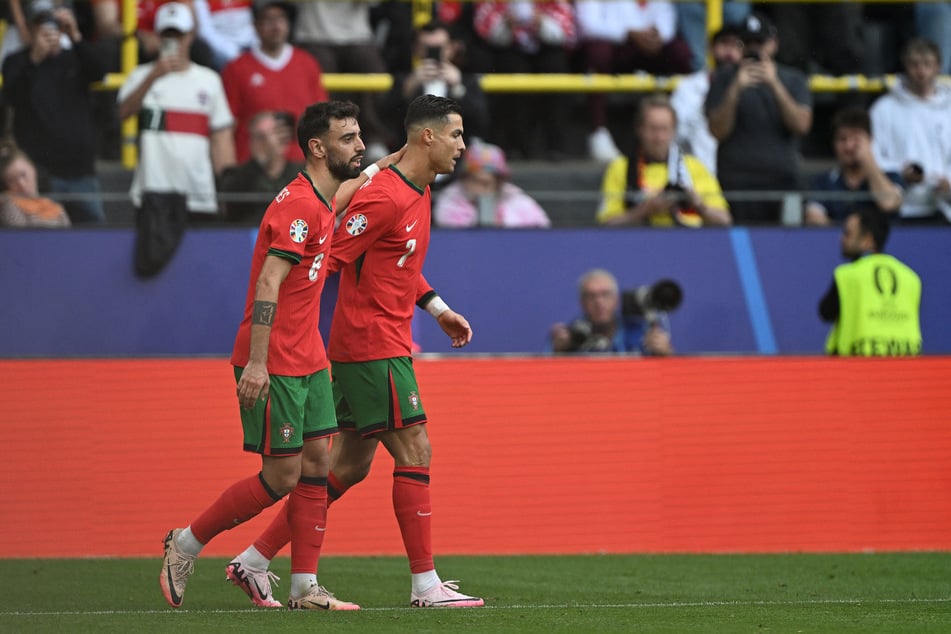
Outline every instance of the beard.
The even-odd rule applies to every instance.
[[[341,182],[347,180],[357,177],[360,173],[362,164],[355,166],[351,164],[353,157],[342,161],[328,156],[327,168],[331,175]]]

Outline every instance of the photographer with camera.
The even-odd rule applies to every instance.
[[[608,270],[592,269],[581,277],[578,287],[582,316],[569,323],[555,323],[550,330],[550,350],[555,353],[633,353],[648,356],[669,356],[674,354],[670,336],[669,313],[679,307],[682,300],[682,290],[676,282],[666,280],[622,292],[615,277]]]
[[[712,175],[698,158],[683,151],[675,141],[677,122],[676,114],[667,97],[663,95],[645,97],[641,102],[636,121],[637,149],[631,156],[623,155],[614,159],[607,167],[602,184],[602,198],[597,217],[600,223],[608,225],[635,225],[699,227],[705,225],[731,225],[732,218],[716,177]]]

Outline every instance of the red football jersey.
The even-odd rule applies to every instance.
[[[254,249],[245,312],[236,337],[231,362],[238,367],[246,366],[250,352],[251,320],[256,284],[266,257],[271,255],[288,259],[294,264],[281,286],[269,341],[267,366],[269,374],[284,376],[305,376],[327,368],[329,363],[318,328],[320,295],[327,275],[326,260],[329,256],[335,219],[332,207],[319,193],[305,173],[301,173],[276,196],[264,214]]]
[[[250,157],[249,123],[255,115],[266,110],[287,112],[294,117],[295,124],[309,105],[329,100],[328,94],[323,85],[321,68],[315,58],[304,51],[292,46],[287,46],[279,60],[273,60],[254,50],[246,52],[227,65],[222,72],[222,81],[235,121],[235,149],[237,162],[246,162]],[[288,144],[285,156],[290,161],[303,161],[304,157],[295,137]]]
[[[334,246],[330,259],[330,272],[341,271],[337,301],[330,332],[329,355],[333,361],[359,362],[411,355],[412,341],[411,322],[416,301],[432,289],[421,275],[430,237],[431,197],[429,187],[421,188],[404,177],[395,166],[377,174],[355,194],[334,236]]]

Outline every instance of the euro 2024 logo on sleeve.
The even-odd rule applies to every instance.
[[[350,217],[346,224],[346,229],[349,234],[353,236],[356,236],[362,233],[366,230],[368,223],[366,216],[358,213]]]
[[[302,219],[295,219],[290,226],[290,237],[294,243],[302,243],[306,239],[308,232],[308,223]]]

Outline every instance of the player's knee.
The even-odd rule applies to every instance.
[[[345,464],[339,462],[331,469],[336,477],[349,488],[350,487],[364,480],[369,474],[372,464],[372,457],[368,460],[362,461],[358,463],[349,463]]]
[[[290,493],[296,487],[301,475],[301,461],[282,460],[278,462],[266,465],[262,470],[262,477],[274,493],[282,497]]]

